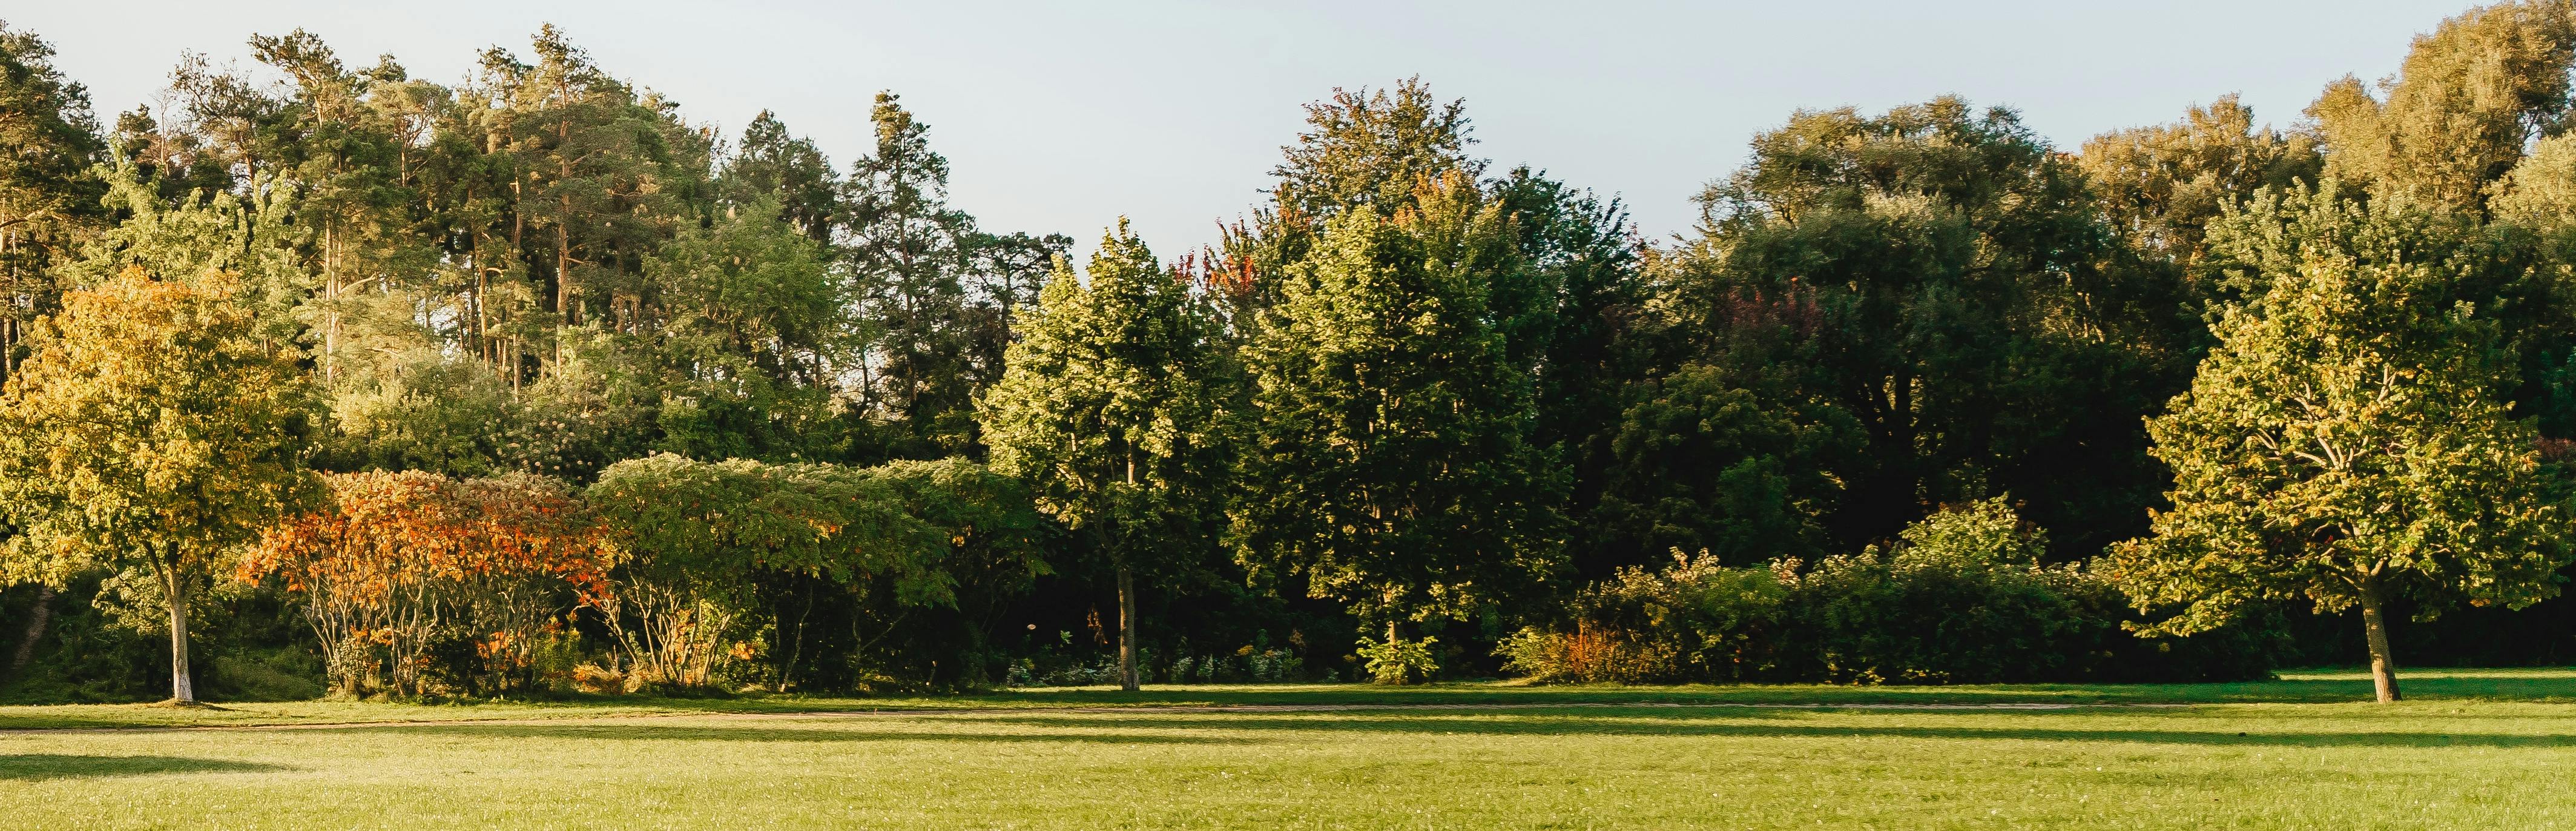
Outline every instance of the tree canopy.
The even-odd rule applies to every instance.
[[[346,694],[502,696],[554,690],[928,691],[970,686],[1470,677],[1736,681],[2204,680],[2403,653],[2493,662],[2576,662],[2561,495],[2576,424],[2576,5],[2513,0],[2434,24],[2395,67],[2343,67],[2303,113],[2257,113],[2223,88],[2155,123],[2055,144],[2012,106],[1964,97],[1784,113],[1731,170],[1672,171],[1702,188],[1694,228],[1649,238],[1622,197],[1566,176],[1601,160],[1498,158],[1480,108],[1421,77],[1319,90],[1294,131],[1201,247],[1144,238],[1104,206],[1099,244],[981,221],[961,184],[977,173],[895,89],[848,99],[870,129],[836,148],[765,110],[732,130],[552,25],[434,81],[392,56],[350,61],[309,31],[252,35],[242,64],[183,54],[152,103],[103,118],[35,32],[0,35],[0,624],[42,677],[140,696],[143,682],[101,668],[155,664],[167,611],[178,692],[239,693],[246,665]],[[184,666],[190,614],[227,659]]]
[[[253,315],[233,301],[236,283],[220,271],[183,282],[155,279],[138,268],[98,286],[64,293],[62,313],[38,321],[32,354],[0,391],[0,508],[20,530],[8,547],[10,573],[56,579],[87,564],[145,568],[158,580],[169,612],[174,701],[195,702],[188,664],[187,592],[227,556],[311,492],[304,457],[314,419],[304,377],[290,355],[258,338]]]
[[[2256,301],[2226,311],[2216,327],[2219,341],[2184,394],[2149,424],[2158,458],[2174,468],[2173,508],[2153,514],[2153,536],[2114,549],[2111,567],[2140,604],[2185,603],[2183,613],[2153,628],[2184,634],[2215,627],[2253,601],[2300,599],[2328,612],[2358,607],[2363,614],[2381,701],[2398,696],[2384,618],[2396,597],[2412,598],[2428,616],[2455,602],[2519,608],[2557,594],[2556,571],[2569,562],[2563,498],[2542,467],[2538,435],[2530,418],[2515,419],[2505,394],[2515,387],[2514,362],[2495,323],[2458,295],[2462,282],[2444,259],[2415,245],[2441,217],[2392,198],[2364,206],[2335,200],[2327,187],[2309,195],[2300,210],[2334,212],[2345,221],[2295,225],[2310,232],[2296,264],[2266,273],[2269,285]]]

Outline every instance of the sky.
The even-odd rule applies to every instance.
[[[1505,168],[1526,163],[1574,185],[1624,199],[1642,232],[1657,240],[1690,231],[1698,216],[1692,197],[1743,162],[1748,141],[1802,109],[1881,109],[1950,93],[2019,110],[2030,128],[2069,152],[2102,131],[2175,120],[2189,107],[2235,91],[2262,120],[2289,127],[2324,85],[2347,74],[2374,80],[2394,73],[2410,41],[2467,3],[2376,0],[1809,2],[1072,2],[706,2],[529,0],[390,3],[198,1],[0,4],[0,19],[50,40],[62,70],[88,86],[102,121],[155,97],[184,50],[250,65],[246,38],[303,28],[320,36],[351,66],[391,53],[419,79],[462,81],[480,50],[497,44],[522,54],[539,25],[554,22],[608,71],[678,101],[686,118],[732,135],[765,108],[842,164],[870,145],[869,104],[877,90],[898,92],[952,164],[951,201],[990,230],[1070,233],[1085,248],[1122,215],[1166,258],[1216,240],[1216,227],[1261,202],[1269,171],[1301,127],[1302,105],[1342,88],[1377,87],[1418,75],[1442,98],[1464,98],[1479,153]]]

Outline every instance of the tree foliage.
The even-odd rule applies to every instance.
[[[2570,107],[2570,68],[2576,64],[2576,8],[2563,0],[2526,0],[2481,7],[2444,21],[2432,34],[2417,37],[2399,74],[2380,84],[2379,96],[2351,75],[2329,86],[2308,111],[2329,146],[2327,174],[2383,197],[2396,196],[2473,213],[2482,211],[2491,182],[2512,168],[2533,139],[2561,132]]]
[[[12,579],[57,579],[88,564],[148,567],[160,582],[171,623],[174,699],[194,702],[187,658],[186,589],[310,492],[304,457],[313,420],[311,397],[293,353],[258,338],[254,315],[236,301],[237,283],[224,272],[159,279],[136,267],[101,285],[64,293],[62,312],[37,322],[31,355],[0,391],[0,507],[21,533],[9,541],[7,570]]]
[[[106,149],[91,114],[86,89],[53,67],[53,48],[32,33],[0,26],[0,145],[11,149],[0,155],[0,378],[13,372],[33,317],[54,310],[59,290],[47,269],[75,253],[78,241],[102,222],[98,201],[102,187],[89,173]]]
[[[320,508],[292,515],[264,532],[257,546],[238,565],[236,575],[245,582],[272,580],[304,598],[304,616],[321,644],[329,684],[344,695],[364,695],[380,689],[399,695],[420,695],[429,650],[460,628],[482,662],[486,691],[525,691],[533,686],[534,654],[542,639],[558,631],[574,603],[596,603],[606,596],[610,562],[601,527],[564,483],[523,474],[461,481],[425,472],[327,474]]]
[[[1091,258],[1087,282],[1060,261],[1009,353],[1006,375],[986,395],[980,417],[995,470],[1033,483],[1039,508],[1075,533],[1088,535],[1111,562],[1119,580],[1122,681],[1135,687],[1135,579],[1140,570],[1150,578],[1209,552],[1223,500],[1227,390],[1213,315],[1177,276],[1167,271],[1121,221]]]
[[[395,59],[347,60],[307,31],[253,36],[239,65],[185,54],[153,102],[101,122],[33,34],[0,27],[0,376],[31,378],[0,442],[56,468],[7,482],[10,579],[52,579],[120,628],[48,639],[26,628],[20,654],[144,626],[140,609],[213,614],[202,629],[300,661],[308,648],[281,640],[319,625],[344,692],[513,694],[544,685],[865,689],[1383,675],[1388,681],[1497,670],[1483,649],[1504,631],[1583,677],[1880,680],[2248,676],[2274,660],[2348,661],[2352,647],[2316,633],[2331,612],[2280,611],[2273,576],[2326,542],[2421,568],[2384,586],[2401,612],[2542,597],[2554,548],[2410,533],[2413,548],[2356,548],[2349,533],[2240,557],[2216,518],[2150,509],[2352,484],[2288,457],[2226,491],[2193,476],[2253,476],[2222,435],[2264,418],[2336,420],[2413,473],[2370,521],[2444,523],[2442,503],[2535,495],[2477,533],[2543,535],[2576,436],[2576,144],[2566,134],[2576,19],[2567,0],[2514,0],[2460,14],[2414,42],[2402,68],[2371,86],[2350,77],[2286,128],[2269,127],[2233,95],[2066,150],[2037,135],[2014,110],[1945,97],[1876,111],[1809,110],[1756,136],[1685,235],[1649,241],[1618,196],[1484,154],[1467,104],[1415,79],[1332,91],[1281,149],[1265,193],[1214,245],[1162,260],[1122,225],[1077,269],[1066,237],[982,226],[951,194],[953,174],[922,114],[890,90],[870,100],[871,136],[830,156],[771,111],[727,136],[546,26],[521,46],[485,50],[452,82],[423,80]],[[97,488],[268,481],[203,511],[266,530],[274,577],[202,590],[247,537],[102,518],[125,497],[76,501],[58,472],[102,470]],[[2475,610],[2378,634],[2572,659],[2558,607]],[[2281,404],[2285,389],[2392,367],[2383,401],[2331,419]],[[2146,610],[2117,608],[2102,570],[2080,565],[2124,539]],[[576,569],[472,561],[481,549],[589,551]],[[329,472],[327,500],[275,523],[305,469]],[[160,374],[252,385],[247,396],[152,385]],[[144,579],[147,531],[190,547]],[[2192,641],[2141,641],[2113,624],[2202,631]],[[120,454],[168,465],[178,480],[113,467]]]
[[[2345,232],[2304,238],[2297,261],[2271,263],[2260,298],[2226,311],[2217,326],[2220,343],[2167,413],[2148,422],[2158,458],[2174,468],[2173,508],[2153,514],[2153,536],[2115,548],[2111,567],[2140,605],[2186,604],[2182,613],[2153,628],[2185,634],[2225,623],[2250,603],[2304,598],[2322,611],[2363,610],[2383,701],[2396,695],[2382,617],[2396,598],[2412,598],[2428,616],[2456,602],[2517,608],[2557,594],[2555,571],[2567,563],[2566,518],[2543,467],[2532,421],[2513,417],[2505,396],[2515,385],[2515,365],[2493,320],[2464,298],[2458,264],[2411,245],[2444,219],[2392,198],[2363,207],[2319,196],[2308,210],[2336,212],[2342,222],[2306,224],[2304,230]]]
[[[1533,418],[1529,377],[1511,362],[1487,301],[1492,272],[1509,266],[1510,248],[1480,244],[1510,232],[1499,208],[1467,209],[1478,196],[1463,175],[1422,184],[1424,209],[1386,218],[1364,211],[1333,218],[1310,258],[1297,264],[1282,283],[1279,304],[1265,312],[1245,352],[1256,411],[1232,520],[1237,549],[1257,574],[1301,580],[1312,596],[1337,598],[1394,634],[1400,621],[1467,616],[1554,577],[1562,565],[1554,495],[1562,482],[1548,455],[1530,441]]]
[[[2135,422],[2181,365],[2177,288],[2168,273],[2118,268],[2115,242],[2080,168],[2048,148],[2008,110],[1974,111],[1962,100],[1946,98],[1869,117],[1850,110],[1805,113],[1756,139],[1751,163],[1704,194],[1705,233],[1669,261],[1667,277],[1683,313],[1676,326],[1693,341],[1679,348],[1744,379],[1784,375],[1797,396],[1827,401],[1856,421],[1867,448],[1856,466],[1838,471],[1848,493],[1826,523],[1844,546],[1884,537],[1943,502],[2007,491],[2036,496],[2029,509],[2044,525],[2091,530],[2118,528],[2155,484]]]
[[[870,469],[818,464],[773,465],[741,459],[710,463],[659,454],[612,465],[585,494],[606,523],[620,555],[610,596],[595,605],[632,663],[625,677],[629,685],[707,685],[723,670],[737,625],[760,613],[757,578],[775,573],[800,575],[859,590],[882,586],[903,606],[954,605],[962,568],[988,569],[995,564],[1043,572],[1030,550],[1034,523],[1027,518],[1026,494],[953,463],[910,463]]]

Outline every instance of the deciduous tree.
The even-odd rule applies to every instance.
[[[2563,130],[2571,106],[2570,68],[2576,61],[2576,7],[2565,0],[2514,0],[2472,10],[2445,21],[2431,34],[2417,37],[2399,73],[2380,84],[2378,97],[2357,77],[2348,76],[2330,85],[2308,110],[2327,144],[2327,174],[2379,196],[2397,195],[2474,214],[2483,211],[2490,183],[2514,166],[2531,140]]]
[[[381,679],[398,695],[422,694],[420,668],[445,625],[464,626],[495,692],[529,687],[537,638],[571,602],[601,603],[610,562],[600,527],[563,482],[524,474],[460,481],[427,472],[326,474],[319,507],[293,515],[267,530],[235,573],[249,583],[273,577],[304,600],[305,615],[320,640],[331,685],[347,694],[362,694]]]
[[[187,588],[310,492],[311,477],[303,464],[314,414],[312,397],[293,352],[258,336],[253,314],[236,300],[236,279],[222,272],[157,278],[137,267],[106,283],[66,293],[62,312],[40,323],[29,360],[0,390],[0,509],[26,533],[11,540],[7,570],[11,578],[52,577],[87,564],[147,567],[160,581],[170,620],[173,700],[195,702],[188,661]]]
[[[1277,305],[1265,312],[1245,352],[1255,411],[1231,514],[1233,540],[1242,560],[1263,577],[1300,579],[1311,596],[1341,599],[1367,622],[1383,626],[1391,648],[1405,621],[1463,617],[1551,578],[1561,568],[1560,478],[1549,457],[1529,441],[1534,420],[1530,376],[1512,362],[1486,306],[1491,270],[1511,266],[1483,258],[1512,249],[1476,243],[1509,229],[1498,207],[1467,212],[1429,208],[1385,218],[1372,211],[1350,211],[1330,221],[1314,252],[1285,275]],[[1424,203],[1467,200],[1474,184],[1456,172],[1424,185]]]
[[[2113,548],[2110,570],[2140,608],[2183,603],[2183,612],[2151,629],[2179,635],[2214,628],[2259,601],[2305,599],[2325,613],[2358,608],[2364,622],[2378,699],[2399,698],[2386,620],[2400,598],[2412,599],[2427,616],[2455,603],[2519,608],[2558,594],[2554,572],[2569,561],[2569,520],[2541,466],[2539,437],[2530,420],[2513,416],[2506,395],[2515,385],[2515,365],[2492,318],[2462,298],[2461,258],[2424,257],[2425,226],[2445,221],[2391,195],[2364,208],[2350,203],[2319,205],[2348,215],[2345,223],[2306,223],[2304,230],[2346,230],[2349,234],[2306,239],[2299,258],[2265,274],[2267,289],[2244,306],[2227,310],[2216,325],[2219,345],[2202,363],[2190,389],[2149,422],[2156,457],[2173,468],[2172,509],[2152,513],[2152,535]]]

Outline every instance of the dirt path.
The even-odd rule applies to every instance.
[[[616,714],[457,719],[347,721],[339,722],[0,728],[0,736],[95,732],[327,730],[490,725],[607,723],[685,719],[721,720],[870,719],[1042,714],[1098,716],[1184,714],[1243,714],[1373,712],[1486,712],[1528,710],[1658,710],[1691,709],[1944,711],[2052,711],[2125,708],[2183,708],[2197,705],[2172,703],[1924,703],[1794,703],[1568,702],[1554,703],[1167,705],[912,708],[779,712],[676,711]]]

